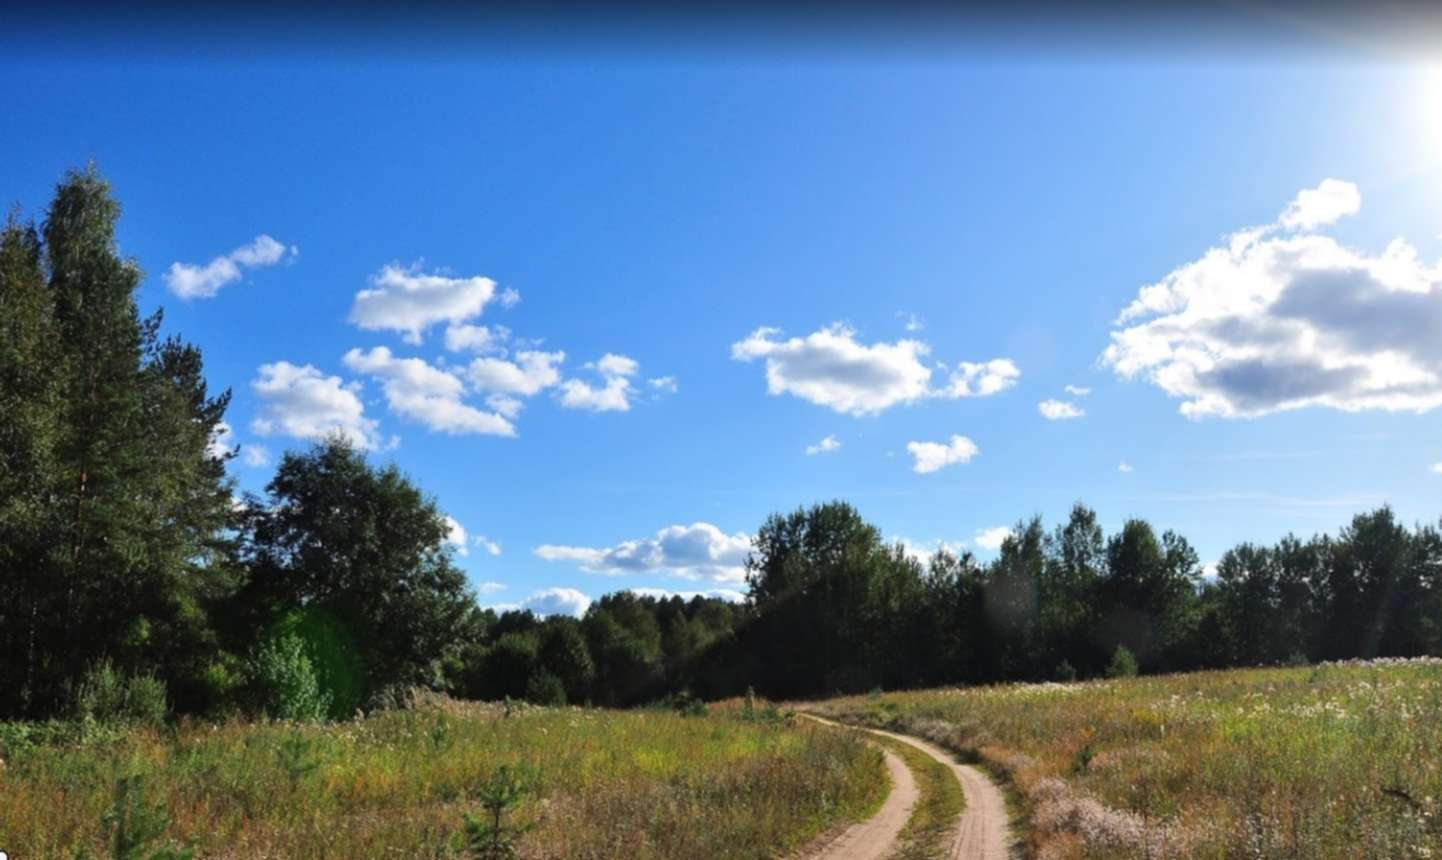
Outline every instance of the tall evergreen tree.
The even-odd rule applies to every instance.
[[[11,223],[5,230],[1,324],[18,335],[4,351],[0,399],[18,404],[15,423],[7,422],[2,482],[25,485],[6,520],[20,530],[0,558],[5,579],[17,593],[18,633],[4,636],[5,649],[24,669],[15,703],[34,713],[55,710],[66,686],[91,663],[105,657],[127,671],[157,671],[174,686],[184,687],[205,658],[208,624],[199,604],[222,574],[223,530],[229,522],[230,485],[210,446],[229,397],[207,395],[199,352],[177,341],[158,342],[160,314],[141,320],[134,297],[142,276],[137,266],[117,253],[114,234],[120,208],[94,166],[68,175],[60,185],[40,231]]]

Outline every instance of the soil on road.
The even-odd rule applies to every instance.
[[[949,768],[963,787],[965,806],[948,840],[944,857],[948,860],[1007,860],[1013,842],[1004,796],[992,780],[976,767],[958,762],[955,756],[930,742],[908,735],[868,728],[863,730],[909,744]],[[896,756],[886,752],[887,767],[892,781],[892,792],[876,815],[847,829],[834,839],[806,853],[805,860],[880,860],[894,851],[897,839],[918,799],[917,787],[909,771]],[[840,724],[807,714],[808,718],[833,726]]]

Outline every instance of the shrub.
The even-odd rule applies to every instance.
[[[253,661],[252,673],[261,709],[277,719],[305,722],[317,722],[326,719],[330,705],[330,696],[321,690],[318,677],[299,637],[291,633],[285,633],[266,642],[259,648]]]
[[[155,844],[164,834],[170,823],[170,815],[162,805],[152,805],[147,802],[143,779],[139,776],[129,776],[117,781],[111,810],[103,818],[110,860],[190,860],[194,853],[188,848]],[[82,849],[76,855],[76,860],[92,860],[92,855]]]
[[[527,702],[537,705],[548,706],[564,706],[567,702],[565,687],[562,681],[556,675],[543,671],[532,675],[527,684],[525,697]]]
[[[1118,645],[1106,669],[1106,677],[1111,678],[1133,677],[1138,674],[1138,665],[1135,657],[1131,651],[1122,645]]]
[[[103,660],[87,670],[74,690],[72,704],[73,716],[84,722],[158,724],[165,719],[168,709],[165,683],[153,675],[128,675],[116,669],[109,660]]]
[[[506,816],[516,808],[529,790],[525,782],[517,776],[509,766],[501,765],[479,792],[479,798],[484,811],[483,815],[465,814],[466,844],[469,856],[478,860],[510,860],[517,857],[517,842],[533,825],[518,825],[507,821]]]

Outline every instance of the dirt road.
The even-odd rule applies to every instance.
[[[910,745],[948,767],[962,786],[966,804],[949,839],[945,856],[949,860],[1007,860],[1013,839],[1010,830],[1004,796],[987,775],[975,767],[957,762],[955,756],[937,746],[919,738],[875,729],[864,729]],[[896,838],[917,801],[917,789],[910,773],[896,757],[887,752],[887,766],[892,776],[893,792],[876,816],[850,828],[834,841],[807,855],[807,860],[867,860],[885,857],[894,850]],[[839,724],[808,714],[808,718],[833,726]]]

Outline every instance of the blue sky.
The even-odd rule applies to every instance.
[[[125,206],[118,240],[148,273],[139,299],[203,348],[212,385],[234,389],[229,442],[272,461],[318,427],[340,425],[413,475],[468,534],[460,559],[488,604],[520,604],[545,590],[745,588],[734,580],[745,537],[767,514],[820,500],[847,498],[889,536],[992,554],[986,532],[1037,512],[1054,524],[1078,499],[1096,508],[1109,529],[1140,515],[1192,539],[1206,562],[1239,542],[1337,529],[1356,511],[1391,503],[1404,519],[1435,521],[1441,476],[1442,79],[1435,71],[1386,57],[1009,57],[1004,53],[848,57],[784,52],[628,54],[584,48],[465,57],[188,56],[0,59],[0,190],[34,214],[60,176],[93,156]],[[258,491],[272,472],[241,457],[231,465],[242,488]],[[536,608],[576,609],[568,592],[534,598]],[[1121,319],[1145,286],[1165,284]]]

